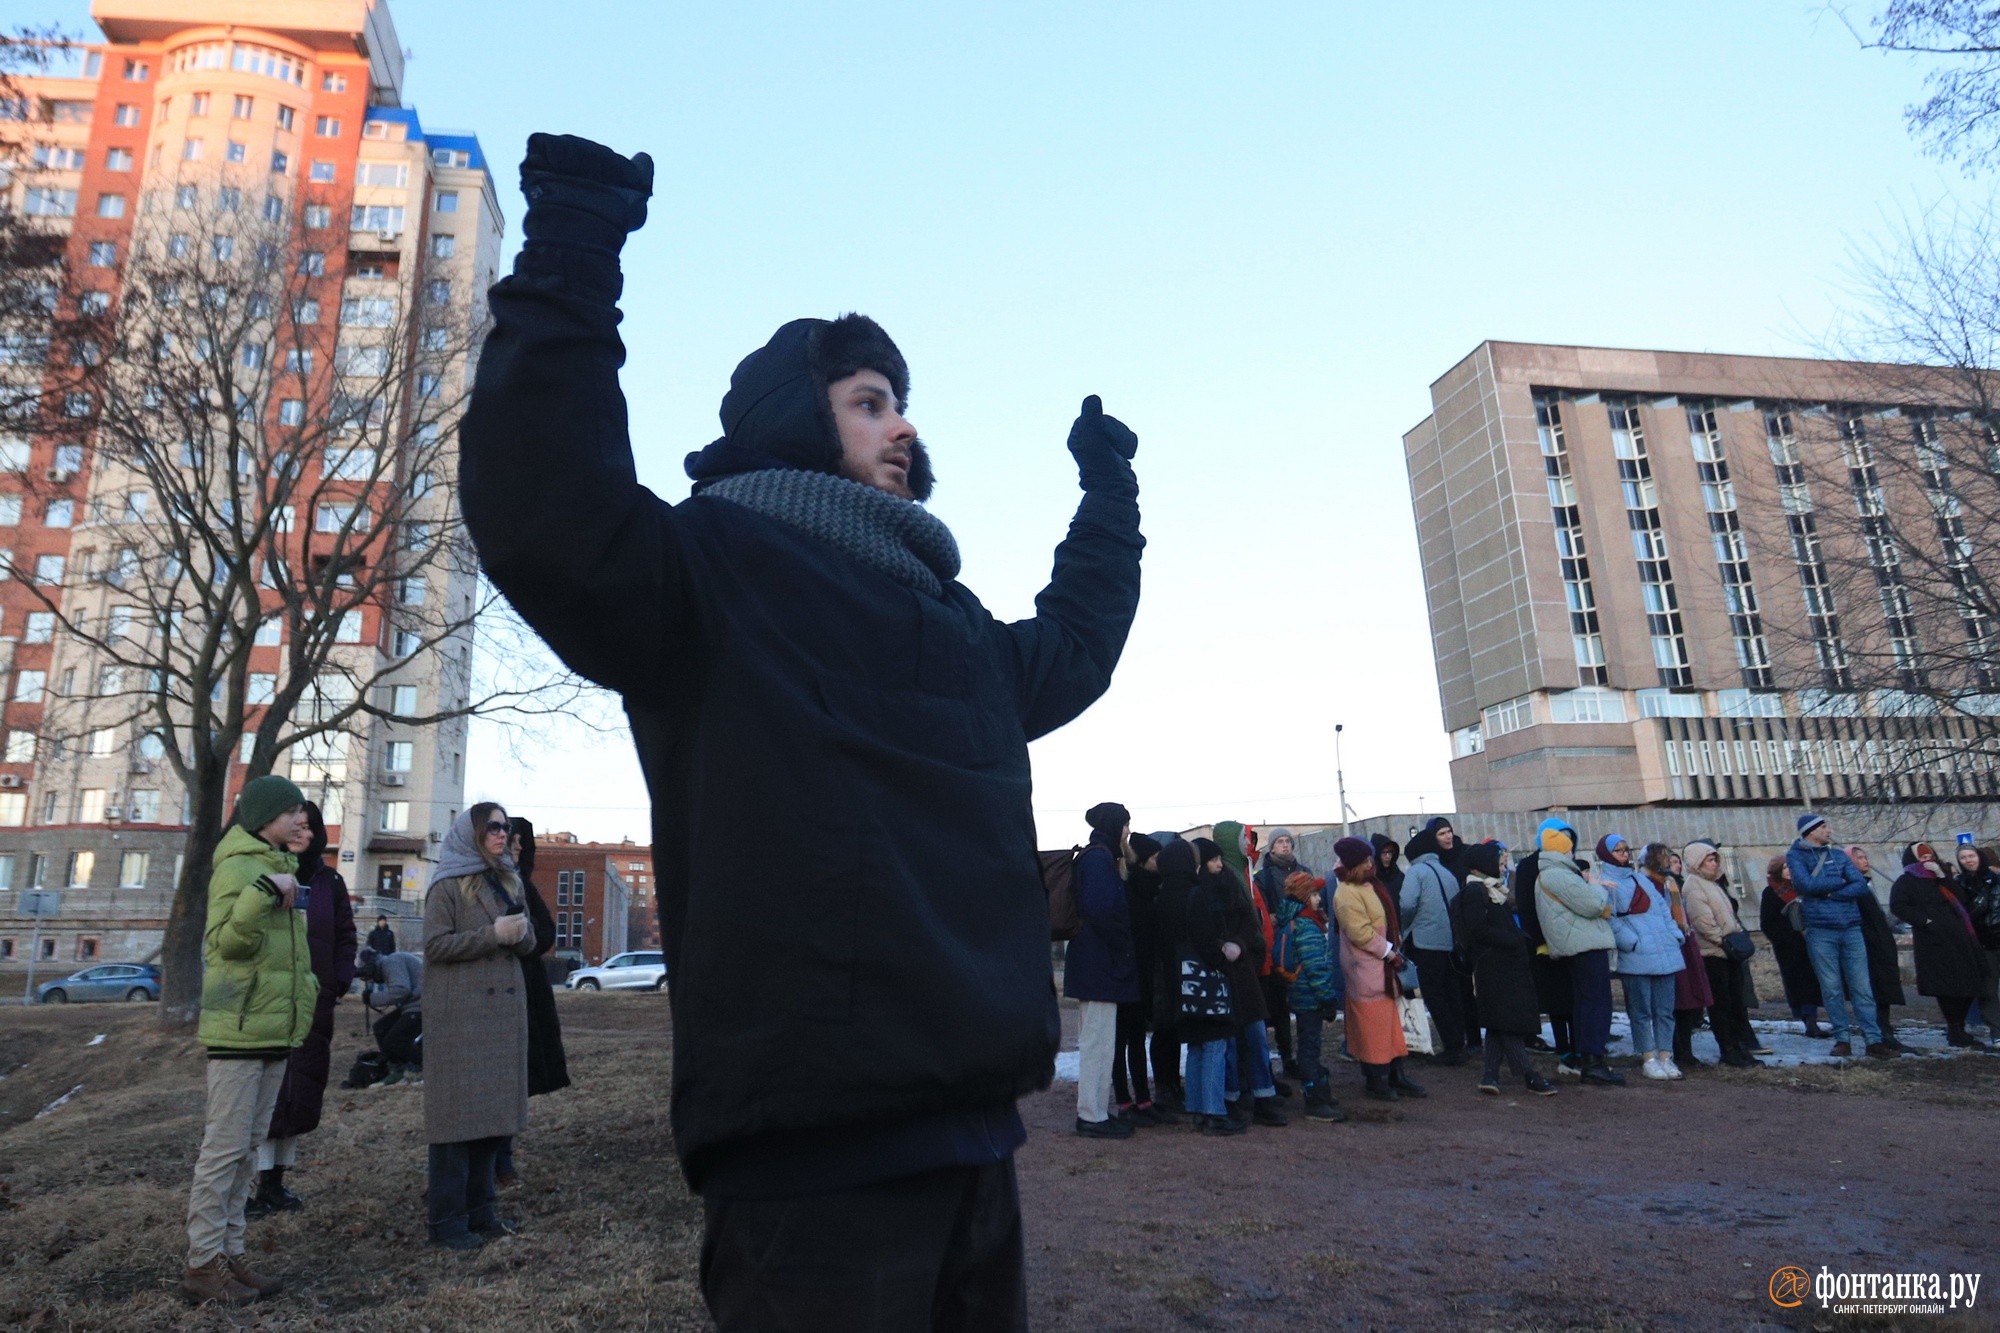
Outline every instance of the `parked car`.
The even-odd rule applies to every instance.
[[[615,956],[598,966],[582,968],[571,973],[564,983],[567,988],[576,990],[623,989],[663,989],[667,981],[663,952],[627,952]]]
[[[156,966],[148,964],[104,964],[82,970],[67,977],[45,983],[36,988],[37,1000],[42,1003],[59,1004],[102,1000],[157,1001],[160,997],[160,972]]]

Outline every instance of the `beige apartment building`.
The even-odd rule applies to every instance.
[[[1891,568],[1867,590],[1834,594],[1827,520],[1840,505],[1879,502],[1867,451],[1923,450],[1934,406],[1885,392],[1889,368],[1810,360],[1484,342],[1431,386],[1432,413],[1404,437],[1456,803],[1462,812],[1679,806],[1758,815],[1740,841],[1783,844],[1791,811],[1810,801],[1867,800],[1914,738],[1943,725],[1903,691],[1854,680],[1857,645],[1914,644],[1914,632],[1896,618]],[[1992,802],[1998,785],[1990,761],[1974,756],[1899,777],[1892,788],[1912,801]],[[1832,449],[1836,469],[1814,468],[1813,450]],[[1941,516],[1950,496],[1929,496]]]
[[[102,33],[61,74],[28,79],[0,131],[15,160],[0,180],[7,209],[65,240],[65,264],[116,302],[132,249],[185,216],[298,217],[337,239],[309,256],[325,292],[313,301],[317,355],[308,351],[299,373],[322,378],[305,403],[340,394],[338,377],[364,369],[388,329],[420,299],[476,323],[500,264],[504,222],[484,155],[474,134],[426,127],[405,99],[403,53],[385,0],[96,0],[92,13]],[[43,930],[43,962],[145,959],[159,948],[188,816],[159,738],[93,700],[104,670],[88,646],[66,640],[38,599],[13,581],[0,584],[0,961],[24,959],[30,930],[13,905],[19,889],[62,889],[62,915]],[[281,757],[277,765],[322,805],[359,917],[416,915],[440,839],[463,805],[466,722],[412,728],[363,715],[348,730]],[[0,427],[0,548],[71,613],[101,621],[119,612],[119,582],[101,562],[119,546],[118,525],[152,520],[131,479],[81,446]],[[471,635],[421,654],[407,647],[388,608],[367,608],[342,627],[339,650],[358,679],[382,679],[383,705],[404,715],[446,712],[467,699]],[[437,566],[397,595],[454,609],[476,597],[473,569]],[[430,473],[370,483],[400,487],[443,520],[455,511],[455,458]],[[260,630],[250,668],[251,701],[281,678],[285,645],[275,625],[268,642]],[[0,375],[43,374],[33,338],[0,349]],[[196,225],[164,243],[223,246],[226,227]],[[448,392],[468,381],[470,355],[436,368]],[[230,776],[232,799],[247,751]],[[270,402],[275,421],[291,406]]]

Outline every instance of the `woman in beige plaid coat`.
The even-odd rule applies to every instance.
[[[532,952],[535,941],[516,868],[507,854],[509,817],[497,803],[480,802],[457,820],[445,841],[427,893],[425,909],[425,1133],[429,1148],[429,1236],[431,1245],[470,1250],[511,1229],[497,1214],[493,1162],[504,1139],[524,1131],[527,1121],[527,1012],[520,958]]]

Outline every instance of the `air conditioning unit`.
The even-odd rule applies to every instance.
[[[402,773],[393,772],[381,774],[380,784],[385,787],[403,787],[406,782],[406,775]]]
[[[146,775],[152,772],[152,762],[144,759],[133,759],[130,764],[128,771],[135,775]]]
[[[104,817],[107,822],[119,822],[123,817],[123,807],[114,805],[104,807]]]
[[[23,778],[17,774],[0,774],[0,788],[11,789],[20,788],[23,784]]]
[[[53,467],[46,471],[46,478],[49,482],[59,484],[67,482],[75,476],[75,472],[69,469]]]
[[[386,244],[395,244],[399,239],[401,233],[393,231],[382,231],[378,233],[378,240]]]

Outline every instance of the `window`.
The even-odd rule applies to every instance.
[[[287,351],[284,360],[284,373],[288,375],[310,376],[314,367],[314,354],[312,349],[295,347]]]
[[[116,126],[130,128],[139,126],[141,122],[140,108],[136,105],[120,104],[115,109],[113,120]]]
[[[434,398],[438,395],[441,387],[442,377],[434,373],[424,373],[419,376],[418,383],[418,398],[427,400]]]
[[[358,445],[343,449],[337,440],[329,448],[324,474],[328,479],[343,480],[367,480],[374,474],[378,457],[376,450]]]
[[[326,116],[316,117],[315,126],[316,137],[335,138],[340,137],[342,130],[342,122],[338,118]]]
[[[408,184],[408,164],[399,162],[364,162],[357,163],[356,186],[372,187],[405,188]]]
[[[237,41],[232,47],[230,68],[236,71],[263,75],[304,87],[304,63],[295,57],[273,49]]]
[[[304,403],[302,399],[285,399],[280,402],[279,424],[286,426],[301,426],[304,421]]]
[[[46,611],[28,612],[23,639],[24,643],[47,643],[52,641],[56,618],[54,613]]]
[[[5,748],[5,763],[31,763],[35,761],[37,752],[37,735],[33,732],[17,728],[7,733]]]
[[[398,629],[395,633],[392,648],[392,655],[398,658],[404,658],[412,655],[420,649],[422,640],[421,635],[415,631]]]
[[[190,99],[190,117],[204,117],[208,114],[210,107],[210,94],[206,92],[193,93]]]
[[[409,773],[412,769],[414,746],[412,741],[394,741],[387,744],[385,750],[385,771],[399,773]]]
[[[118,219],[125,217],[126,207],[126,195],[110,193],[99,195],[97,206],[97,216],[106,219]]]
[[[389,348],[383,344],[358,345],[349,343],[342,343],[336,347],[335,369],[340,374],[348,376],[378,376],[387,372],[389,361]]]
[[[399,685],[390,689],[390,710],[393,714],[404,717],[416,716],[419,707],[417,686]]]
[[[17,672],[13,701],[21,703],[42,703],[46,682],[46,672],[41,670],[22,670]]]
[[[363,613],[357,609],[347,611],[342,614],[337,625],[335,642],[352,644],[363,642]]]
[[[19,524],[22,511],[22,497],[16,493],[9,495],[0,495],[0,525],[11,526]]]
[[[1641,717],[1700,717],[1705,715],[1701,694],[1678,692],[1665,689],[1646,689],[1637,691]]]
[[[203,160],[206,142],[200,138],[187,138],[183,143],[182,160],[191,162]]]
[[[384,832],[406,832],[409,826],[410,803],[406,801],[389,801],[381,804],[378,822],[378,830]]]
[[[325,255],[321,252],[307,251],[301,255],[298,268],[300,274],[306,276],[322,276],[325,272]]]
[[[470,155],[467,150],[443,149],[433,149],[431,155],[434,166],[463,168],[470,166]]]
[[[119,887],[132,888],[143,888],[147,882],[150,860],[149,852],[125,852],[120,858]],[[150,793],[154,800],[154,819],[139,820],[137,813],[137,792],[133,792],[134,822],[157,823],[157,792]]]
[[[60,584],[63,578],[65,567],[64,557],[60,555],[42,555],[37,557],[35,569],[35,582],[48,585]]]
[[[88,757],[99,758],[108,757],[116,753],[118,736],[115,728],[97,728],[90,732],[87,740],[86,753]]]
[[[435,197],[435,211],[444,214],[454,214],[458,212],[458,193],[454,191],[439,191]]]
[[[141,82],[147,81],[150,76],[150,67],[145,63],[130,58],[123,61],[123,77],[126,81]]]
[[[108,311],[110,298],[108,292],[100,290],[84,292],[78,300],[78,313],[87,316],[102,315]],[[89,395],[83,394],[82,398],[88,401]],[[73,400],[79,396],[73,394],[69,396]]]
[[[295,127],[295,108],[281,104],[277,113],[277,121],[280,128],[291,132]]]
[[[350,230],[386,233],[400,233],[405,227],[405,209],[401,206],[367,205],[352,205],[350,221]]]
[[[225,157],[228,163],[242,163],[247,162],[247,146],[239,141],[231,140],[226,143]]]
[[[322,504],[317,507],[315,518],[315,531],[322,533],[337,533],[350,526],[355,531],[366,531],[368,524],[368,511],[353,504]]]
[[[274,195],[267,195],[263,201],[262,210],[262,216],[267,221],[281,221],[285,215],[285,203],[281,197]]]
[[[346,91],[347,85],[346,75],[328,72],[323,73],[320,86],[322,91],[326,92],[341,93]]]
[[[333,162],[325,160],[312,160],[309,169],[309,180],[318,183],[333,183],[336,179],[336,168]]]
[[[1483,710],[1483,735],[1489,739],[1528,727],[1533,724],[1532,696],[1524,695]]]
[[[250,673],[247,680],[245,703],[249,705],[269,705],[274,701],[276,677],[273,673]]]
[[[69,217],[75,214],[78,198],[78,191],[71,189],[57,189],[31,186],[26,193],[24,211],[27,216],[52,216]]]
[[[84,823],[103,822],[106,794],[104,789],[85,789],[79,793],[79,802],[77,822]],[[72,883],[78,882],[73,879]]]
[[[435,279],[425,283],[425,295],[427,300],[433,304],[444,304],[450,301],[451,293],[451,285],[448,279]]]
[[[114,267],[117,262],[117,243],[108,241],[90,242],[88,253],[88,261],[91,267]]]
[[[1452,733],[1454,757],[1461,758],[1484,752],[1484,742],[1481,726],[1475,725],[1457,729]]]
[[[283,175],[289,172],[289,157],[285,152],[274,150],[270,158],[270,173]]]
[[[448,234],[437,234],[431,238],[431,253],[434,258],[451,258],[455,253],[455,236]]]
[[[106,167],[108,171],[125,172],[131,171],[135,165],[132,151],[127,148],[113,148],[108,150],[106,158]]]
[[[1717,691],[1718,713],[1724,717],[1784,717],[1783,696],[1772,692],[1756,692],[1746,689],[1733,689]]]
[[[0,826],[13,827],[25,826],[26,821],[27,798],[24,792],[0,792]]]
[[[254,109],[254,99],[249,96],[238,94],[233,96],[232,103],[232,119],[251,119]]]
[[[1580,688],[1550,695],[1551,720],[1560,723],[1622,722],[1626,720],[1623,696],[1618,691],[1596,688]]]
[[[293,307],[293,323],[300,325],[317,325],[320,319],[320,305],[317,300],[303,299],[296,302]]]
[[[226,235],[213,236],[211,243],[212,254],[216,260],[226,262],[233,257],[234,245],[234,237]]]
[[[427,589],[425,580],[420,577],[406,577],[397,582],[397,600],[401,605],[421,605],[425,600]]]
[[[341,324],[355,327],[388,327],[395,321],[395,302],[389,298],[350,298],[342,301]]]

